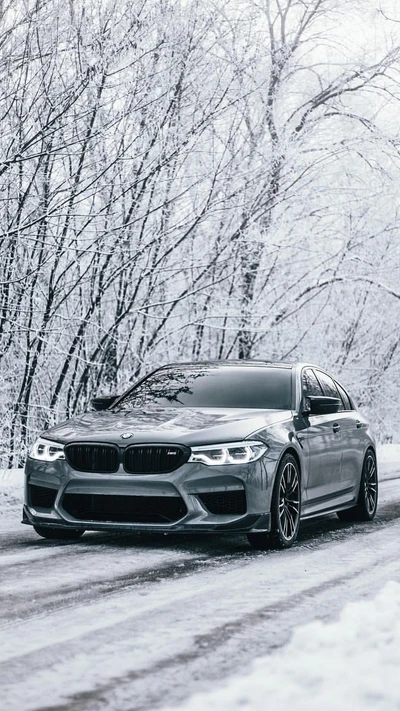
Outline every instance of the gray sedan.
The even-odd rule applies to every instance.
[[[376,512],[378,492],[375,440],[370,426],[340,383],[318,367],[301,363],[293,364],[252,361],[219,361],[168,365],[149,374],[121,396],[95,398],[92,411],[51,428],[36,441],[27,460],[23,523],[32,525],[40,536],[53,539],[77,539],[87,530],[153,531],[172,532],[245,532],[252,547],[290,547],[296,540],[301,520],[334,512],[344,521],[372,520]]]

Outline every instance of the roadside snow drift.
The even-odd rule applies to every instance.
[[[348,604],[337,622],[328,625],[318,621],[296,629],[290,643],[281,652],[258,659],[249,675],[228,681],[228,685],[218,691],[194,695],[187,703],[179,707],[179,711],[256,711],[267,709],[287,709],[294,708],[298,711],[337,711],[341,709],[384,711],[400,711],[400,584],[390,581],[374,600]],[[164,707],[164,711],[178,711],[175,707]]]
[[[19,512],[23,501],[24,479],[24,474],[22,469],[0,469],[0,514],[15,510]]]

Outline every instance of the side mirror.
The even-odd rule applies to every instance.
[[[304,401],[302,413],[305,416],[312,414],[318,415],[331,414],[338,412],[340,405],[340,399],[338,398],[327,396],[307,396]]]
[[[94,410],[99,411],[105,410],[112,406],[112,405],[121,395],[110,395],[108,396],[102,396],[96,397],[91,400],[91,405]]]

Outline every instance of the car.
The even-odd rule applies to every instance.
[[[78,539],[87,530],[201,533],[245,533],[254,549],[289,548],[296,540],[301,520],[336,512],[342,521],[372,521],[379,501],[375,438],[369,424],[343,386],[321,368],[305,363],[287,363],[262,361],[228,360],[165,365],[150,373],[123,394],[94,398],[91,411],[47,429],[33,446],[27,459],[23,523],[32,525],[39,535],[48,539]]]

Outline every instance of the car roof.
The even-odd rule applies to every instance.
[[[238,359],[226,359],[224,360],[191,361],[185,362],[174,362],[163,365],[161,368],[165,368],[173,366],[193,366],[206,365],[239,366],[249,367],[254,366],[258,367],[262,366],[292,369],[296,364],[294,363],[278,362],[262,360]]]

